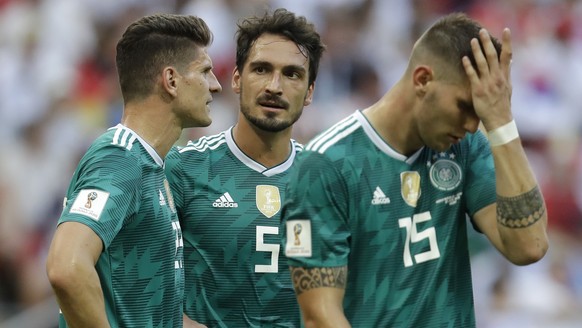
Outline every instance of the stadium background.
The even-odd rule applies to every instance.
[[[285,7],[315,22],[328,48],[322,61],[313,104],[307,108],[294,130],[294,138],[303,142],[357,108],[364,108],[380,97],[402,73],[412,43],[439,15],[454,11],[464,11],[482,22],[497,37],[504,26],[512,28],[514,56],[512,71],[514,116],[546,198],[549,213],[550,251],[541,262],[527,267],[509,266],[478,234],[471,232],[473,269],[478,327],[582,327],[582,150],[580,142],[582,115],[582,1],[562,0],[233,0],[0,0],[0,327],[55,327],[58,310],[45,274],[45,256],[62,204],[62,199],[75,166],[91,141],[106,128],[118,123],[122,108],[114,64],[115,44],[128,23],[142,15],[157,12],[195,14],[205,19],[216,37],[210,51],[223,91],[211,105],[214,122],[209,128],[187,130],[180,141],[223,130],[234,122],[238,111],[237,100],[229,86],[234,59],[234,32],[238,18],[269,8]]]

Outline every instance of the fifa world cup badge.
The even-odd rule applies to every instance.
[[[293,230],[295,238],[294,243],[294,245],[298,246],[302,243],[301,242],[299,237],[302,231],[302,225],[299,223],[298,223],[294,225]]]
[[[289,257],[310,257],[312,253],[311,225],[311,221],[307,220],[290,220],[292,221],[287,221],[285,225],[286,229],[285,255]]]
[[[92,206],[92,202],[98,198],[97,193],[93,191],[87,194],[87,201],[85,205],[86,208],[90,209]]]

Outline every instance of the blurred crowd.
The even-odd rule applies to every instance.
[[[233,123],[238,113],[237,99],[229,87],[235,54],[234,32],[239,18],[282,6],[304,16],[315,23],[328,47],[321,64],[314,99],[294,129],[294,139],[304,142],[342,117],[373,103],[391,86],[402,72],[414,40],[440,15],[455,11],[463,11],[480,21],[496,37],[505,26],[511,28],[513,43],[512,79],[513,83],[513,113],[546,200],[549,214],[550,252],[541,262],[525,267],[510,266],[475,232],[470,231],[478,327],[582,327],[582,148],[580,142],[582,130],[582,1],[571,0],[133,0],[0,0],[0,323],[53,297],[44,270],[46,251],[62,207],[63,197],[76,164],[94,138],[107,128],[118,123],[123,110],[115,67],[115,44],[126,26],[139,16],[157,12],[192,14],[204,18],[214,33],[214,42],[210,49],[216,72],[224,90],[211,105],[213,123],[210,127],[186,130],[180,142],[225,129]],[[58,312],[57,308],[45,327],[54,327]]]

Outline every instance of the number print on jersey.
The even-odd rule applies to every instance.
[[[264,243],[264,235],[267,234],[278,235],[279,231],[279,227],[265,226],[256,226],[256,251],[267,252],[271,252],[271,264],[267,265],[255,265],[255,273],[278,273],[278,260],[280,249],[280,244],[272,244]]]
[[[431,260],[436,259],[440,257],[436,235],[436,231],[434,227],[431,227],[419,232],[417,229],[417,223],[426,222],[431,220],[430,212],[422,212],[424,213],[415,214],[412,218],[408,217],[402,218],[398,220],[400,228],[406,228],[406,237],[403,254],[404,266],[407,267],[414,265],[410,249],[411,243],[417,243],[426,239],[428,239],[430,248],[428,251],[413,255],[417,264]]]

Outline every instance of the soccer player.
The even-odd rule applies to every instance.
[[[121,122],[96,139],[81,160],[74,174],[64,201],[64,208],[48,254],[47,272],[61,310],[60,327],[182,327],[183,271],[182,235],[173,200],[164,171],[164,158],[185,127],[207,126],[212,122],[208,112],[213,93],[222,90],[212,70],[212,63],[206,51],[212,40],[212,34],[203,20],[193,16],[159,14],[141,18],[129,26],[118,43],[116,61],[124,104],[124,110]]]
[[[288,184],[286,200],[282,212],[282,244],[289,263],[297,297],[307,327],[475,327],[471,276],[466,233],[466,214],[475,228],[485,234],[492,244],[513,264],[524,265],[535,262],[544,256],[548,246],[546,231],[547,219],[544,201],[521,144],[511,113],[510,68],[512,49],[509,29],[504,29],[501,44],[476,22],[463,14],[454,13],[441,18],[423,34],[415,44],[405,73],[395,86],[371,107],[358,111],[315,137],[298,156]],[[488,133],[488,138],[478,128],[480,121]]]
[[[185,312],[190,318],[210,327],[300,327],[300,313],[291,282],[288,268],[280,251],[279,223],[281,206],[285,196],[285,185],[297,154],[303,147],[291,138],[292,126],[312,100],[319,63],[324,47],[313,25],[304,18],[284,9],[278,9],[263,16],[247,18],[238,24],[236,63],[232,78],[232,88],[240,97],[240,111],[236,124],[222,133],[191,141],[182,149],[171,149],[166,168],[184,235],[184,249],[186,284]]]

